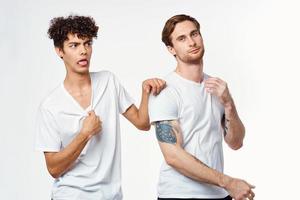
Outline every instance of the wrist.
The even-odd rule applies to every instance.
[[[233,106],[234,108],[234,103],[232,98],[229,98],[228,100],[224,102],[223,107],[224,105],[224,109],[231,110],[232,110]]]
[[[92,136],[92,134],[88,131],[83,130],[79,132],[81,133],[79,135],[83,141],[88,141]]]
[[[219,186],[225,189],[227,189],[228,186],[233,179],[232,177],[231,179],[231,177],[224,174],[223,174],[220,179],[219,182]]]

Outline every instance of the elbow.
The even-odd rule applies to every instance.
[[[173,167],[175,166],[176,160],[175,159],[170,157],[166,157],[165,160],[167,164]]]
[[[175,154],[167,154],[169,155],[165,155],[165,160],[168,165],[174,168],[177,168],[178,162],[178,160]]]
[[[51,176],[56,179],[60,177],[61,175],[61,173],[59,172],[57,172],[59,171],[54,168],[48,168],[48,171]]]
[[[240,143],[230,145],[231,149],[236,150],[240,150],[238,149],[242,148],[243,144],[242,142]]]
[[[145,131],[149,131],[151,126],[149,125],[151,124],[145,124],[136,126],[139,130]]]

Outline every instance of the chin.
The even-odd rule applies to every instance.
[[[80,68],[82,69],[76,70],[76,72],[80,74],[84,74],[89,73],[89,67],[84,67],[84,69]]]

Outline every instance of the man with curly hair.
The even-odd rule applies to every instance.
[[[98,27],[92,17],[72,16],[52,18],[48,34],[53,40],[56,52],[64,63],[67,72],[64,81],[45,98],[39,107],[37,125],[36,149],[44,152],[48,172],[55,178],[51,197],[55,200],[74,200],[93,199],[118,200],[122,199],[121,180],[121,159],[119,114],[121,114],[140,130],[149,130],[150,126],[148,115],[148,99],[150,93],[157,94],[165,87],[165,82],[160,79],[149,79],[144,81],[142,85],[142,96],[139,109],[133,104],[133,100],[113,73],[106,71],[91,73],[89,71],[93,38],[97,38]]]
[[[177,62],[176,69],[165,78],[168,86],[157,96],[151,96],[149,103],[149,110],[150,120],[155,126],[157,139],[165,160],[162,165],[160,173],[158,188],[158,200],[190,199],[209,200],[229,200],[233,198],[236,200],[253,199],[254,197],[253,186],[245,181],[223,174],[223,154],[222,143],[224,139],[230,148],[236,150],[242,147],[245,131],[244,126],[238,115],[233,99],[229,92],[226,82],[218,78],[209,76],[203,72],[203,64],[204,46],[199,24],[196,19],[187,15],[175,15],[166,22],[162,34],[162,39],[168,50],[175,58]]]

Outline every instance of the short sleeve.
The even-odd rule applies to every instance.
[[[179,100],[174,89],[169,86],[163,90],[159,95],[155,96],[151,95],[149,101],[149,114],[150,122],[152,123],[157,121],[168,120],[175,120],[179,118]]]
[[[61,147],[61,141],[56,124],[54,118],[49,111],[45,109],[41,106],[38,111],[37,115],[36,126],[36,134],[35,149],[40,151],[49,152],[56,152],[60,151]]]
[[[133,99],[126,90],[121,84],[119,80],[114,76],[114,81],[116,88],[117,92],[118,104],[119,113],[122,114],[133,104],[134,104],[134,100]]]

